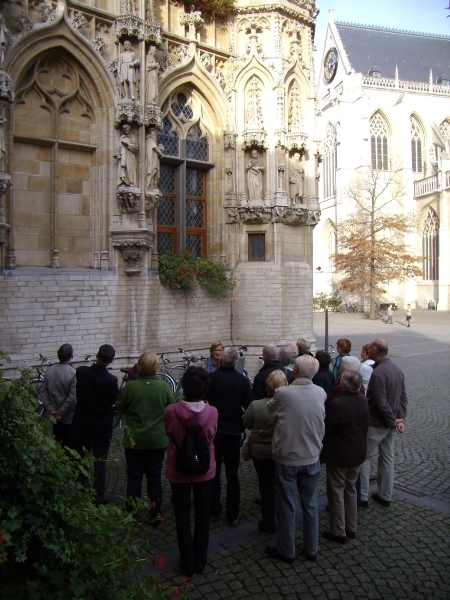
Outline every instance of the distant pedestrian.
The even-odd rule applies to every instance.
[[[327,494],[330,510],[330,529],[322,534],[326,539],[345,544],[348,538],[356,537],[357,519],[357,498],[356,483],[359,473],[361,464],[365,459],[367,447],[368,415],[368,406],[367,399],[358,392],[361,385],[361,376],[356,371],[346,370],[341,376],[340,383],[341,391],[331,400],[326,403],[325,432],[320,460],[326,464]]]
[[[95,459],[94,466],[94,488],[96,493],[95,502],[100,505],[111,501],[105,496],[106,474],[106,461],[112,436],[113,424],[113,408],[118,396],[118,379],[107,370],[107,366],[112,362],[115,356],[115,350],[110,344],[104,344],[99,348],[96,358],[96,363],[90,366],[80,366],[76,371],[76,389],[77,403],[73,419],[70,444],[82,457],[86,451],[91,451]]]
[[[49,367],[44,374],[44,379],[41,392],[41,399],[45,407],[55,419],[57,421],[53,425],[53,434],[56,440],[60,442],[63,446],[68,445],[70,437],[71,425],[76,404],[76,375],[75,370],[71,363],[73,356],[73,349],[70,344],[66,343],[59,348],[57,353],[59,362]]]
[[[387,309],[387,319],[386,323],[393,324],[393,309],[392,304],[390,304]]]
[[[406,312],[406,316],[407,326],[409,329],[411,322],[411,307],[409,303],[407,306]]]
[[[219,520],[223,507],[221,503],[221,472],[222,462],[224,463],[227,482],[226,501],[226,518],[228,525],[233,526],[238,523],[240,516],[240,483],[238,474],[241,454],[240,447],[241,436],[243,431],[242,415],[252,401],[252,393],[249,381],[245,376],[237,372],[235,368],[239,358],[238,352],[232,348],[225,348],[222,356],[221,365],[216,371],[210,374],[210,384],[205,399],[218,410],[218,421],[217,434],[214,440],[216,471],[213,486],[213,491],[211,509],[211,520],[215,521]]]
[[[407,408],[407,399],[404,376],[401,370],[388,357],[388,345],[386,341],[380,338],[376,338],[370,342],[368,350],[369,357],[375,361],[367,392],[369,408],[369,423],[366,458],[360,469],[361,483],[361,500],[360,504],[363,508],[368,505],[370,462],[373,455],[378,454],[377,492],[372,494],[372,498],[384,507],[389,507],[392,499],[394,476],[394,441],[395,431],[399,434],[404,433]]]

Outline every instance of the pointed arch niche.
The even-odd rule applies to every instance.
[[[337,158],[336,128],[330,123],[329,123],[326,130],[324,143],[323,164],[323,175],[324,199],[335,197],[336,191],[336,180]]]
[[[439,278],[439,219],[437,213],[431,208],[429,208],[422,223],[422,244],[423,266],[423,280],[428,281],[437,281]]]
[[[199,94],[188,86],[182,86],[173,92],[163,105],[163,129],[158,135],[158,142],[163,148],[160,169],[159,188],[163,194],[157,210],[157,246],[158,254],[166,252],[174,254],[187,250],[197,256],[205,255],[207,251],[206,241],[207,225],[208,171],[214,167],[214,163],[210,162],[213,126],[207,110]]]
[[[423,173],[423,159],[424,137],[423,128],[416,115],[412,114],[410,118],[411,155],[411,164],[413,173]]]
[[[14,187],[12,212],[14,225],[13,236],[17,266],[93,267],[92,231],[93,227],[93,170],[96,149],[95,132],[97,102],[94,83],[68,52],[59,47],[57,51],[46,52],[34,58],[16,84],[16,96],[13,124],[14,147],[12,164]]]
[[[331,219],[327,219],[323,227],[321,236],[322,238],[322,247],[326,250],[327,266],[329,271],[332,272],[334,269],[334,265],[333,261],[332,256],[336,251],[337,240],[336,231],[336,225]]]

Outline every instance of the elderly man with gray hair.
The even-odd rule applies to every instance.
[[[278,524],[276,547],[268,546],[264,550],[269,557],[291,564],[295,561],[296,497],[296,488],[299,492],[303,514],[303,545],[307,560],[316,560],[318,548],[318,515],[317,484],[320,472],[320,464],[319,460],[325,428],[324,422],[325,414],[324,406],[326,395],[323,389],[313,384],[312,379],[319,367],[319,362],[308,354],[296,358],[294,369],[295,380],[290,386],[277,389],[273,399],[266,404],[275,421],[275,426],[272,444],[273,461],[275,461],[277,494],[276,501],[276,509]]]
[[[268,375],[275,370],[281,370],[286,376],[289,384],[294,380],[293,374],[288,368],[287,370],[281,361],[280,362],[279,349],[275,344],[268,344],[262,348],[262,355],[264,363],[257,375],[255,377],[253,385],[253,399],[256,400],[262,399],[266,397],[266,389],[265,385]]]
[[[227,481],[226,504],[225,514],[228,525],[232,526],[238,523],[240,515],[240,484],[238,474],[240,459],[240,441],[243,430],[242,415],[253,400],[251,387],[247,378],[235,370],[239,357],[238,352],[232,348],[225,348],[223,352],[220,367],[210,375],[210,383],[205,399],[218,410],[218,421],[217,432],[214,443],[216,466],[216,473],[213,485],[211,513],[211,519],[215,521],[219,520],[223,507],[221,503],[221,467],[224,462]]]

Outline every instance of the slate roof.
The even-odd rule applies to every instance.
[[[450,77],[450,36],[426,34],[340,22],[335,23],[351,65],[356,72],[366,75],[374,64],[381,73],[381,77],[394,78],[396,64],[398,67],[399,80],[407,81],[428,82],[431,67],[433,75],[433,83],[443,73]]]

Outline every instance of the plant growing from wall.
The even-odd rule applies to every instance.
[[[93,503],[93,493],[78,480],[79,472],[88,473],[92,459],[81,459],[75,451],[65,450],[55,441],[48,428],[40,424],[36,412],[36,401],[27,390],[23,379],[8,383],[2,380],[0,370],[0,568],[1,596],[5,600],[153,600],[165,598],[165,594],[157,580],[145,575],[149,551],[133,536],[134,524],[133,516],[113,505],[95,507]]]
[[[206,8],[219,15],[224,15],[232,11],[234,4],[234,0],[201,0],[198,2],[199,8]]]
[[[188,251],[183,252],[180,256],[164,253],[159,256],[159,275],[161,283],[166,287],[187,296],[194,294],[198,283],[207,293],[217,298],[228,298],[235,284],[235,279],[227,274],[226,264],[220,262],[216,262],[210,259],[202,257],[196,257]]]

